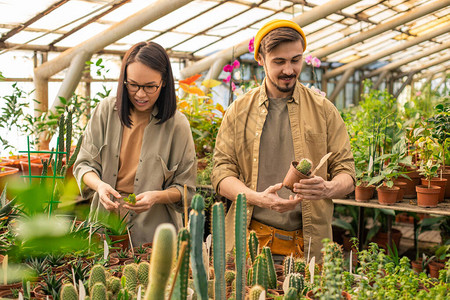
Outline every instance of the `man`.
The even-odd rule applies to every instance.
[[[258,32],[255,38],[255,58],[264,68],[266,76],[261,86],[250,91],[238,99],[228,108],[217,136],[212,177],[213,186],[219,194],[233,201],[239,193],[245,193],[248,203],[247,217],[249,229],[256,231],[261,246],[267,245],[271,247],[273,254],[301,256],[310,249],[310,257],[315,256],[317,261],[321,261],[322,238],[332,238],[331,226],[333,209],[332,198],[340,198],[354,190],[354,162],[345,125],[334,105],[328,100],[299,83],[297,79],[301,71],[306,41],[303,31],[295,22],[284,20],[273,20],[264,25]],[[293,193],[282,186],[282,181],[292,161],[307,157],[316,165],[323,156],[329,152],[333,152],[326,164],[310,179],[302,180],[294,185]],[[233,203],[226,217],[227,251],[231,251],[234,245],[234,215],[235,207]]]

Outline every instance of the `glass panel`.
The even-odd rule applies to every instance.
[[[177,33],[172,32],[168,32],[152,40],[155,42],[159,44],[163,47],[165,48],[169,48],[190,37],[190,35]]]
[[[306,35],[309,33],[315,32],[333,23],[332,21],[325,19],[321,19],[308,25],[303,27],[303,29]]]
[[[87,40],[104,31],[110,27],[110,25],[104,25],[97,23],[93,23],[86,26],[80,30],[69,36],[64,39],[56,44],[56,46],[61,46],[72,47],[77,45]]]
[[[15,24],[17,25],[25,22],[33,17],[38,13],[44,10],[48,7],[60,0],[42,0],[38,1],[32,0],[12,0],[10,1],[0,1],[1,23],[6,24]]]
[[[48,34],[44,36],[43,36],[46,33],[42,32],[38,32],[22,31],[18,33],[9,38],[7,41],[11,43],[15,43],[19,44],[26,43],[37,37],[38,39],[32,41],[32,44],[41,45],[47,45],[60,36],[59,34]],[[44,37],[39,38],[38,38],[40,35]]]
[[[216,43],[201,50],[195,53],[195,55],[204,56],[209,55],[217,51],[218,51],[232,47],[237,44],[246,40],[248,40],[255,35],[257,31],[252,29],[245,29],[229,37],[222,40],[220,40]]]
[[[219,40],[220,38],[221,37],[203,36],[197,36],[173,48],[174,51],[193,52],[202,47]]]

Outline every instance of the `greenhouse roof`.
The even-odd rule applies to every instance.
[[[403,63],[399,67],[401,71],[407,73],[429,65],[429,71],[438,70],[447,70],[450,65],[449,57],[450,27],[450,0],[362,0],[354,3],[303,26],[308,42],[307,53],[319,53],[325,48],[345,40],[349,40],[413,12],[418,12],[414,18],[360,41],[327,54],[320,59],[327,61],[348,64],[377,54],[376,64],[371,64],[375,68],[413,56],[418,59]],[[160,44],[168,50],[172,57],[176,57],[197,60],[247,40],[254,36],[262,24],[272,19],[301,19],[303,14],[319,6],[325,6],[330,0],[197,0],[187,2],[183,5],[145,25],[140,29],[117,40],[104,48],[103,52],[120,54],[139,41],[151,40]],[[140,0],[0,0],[0,54],[17,49],[60,52],[80,44],[90,38],[107,30],[111,27],[150,5],[154,5],[156,10],[159,1]],[[402,49],[401,46],[418,37],[425,37],[423,41]],[[386,50],[395,48],[401,49],[391,54]],[[181,2],[176,0],[170,0],[174,3]],[[433,9],[427,8],[434,5]]]

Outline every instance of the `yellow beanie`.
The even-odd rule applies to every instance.
[[[271,31],[277,28],[286,27],[292,28],[293,29],[300,33],[304,41],[304,46],[303,50],[307,49],[306,48],[306,40],[305,35],[303,31],[299,25],[293,21],[287,20],[286,20],[275,19],[268,22],[260,28],[260,29],[257,33],[254,40],[254,56],[255,60],[257,60],[259,51],[260,44],[263,38]]]

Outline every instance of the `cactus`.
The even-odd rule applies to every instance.
[[[277,279],[276,272],[272,255],[270,247],[266,246],[262,248],[262,253],[267,262],[268,274],[268,288],[272,289],[276,289],[277,285]]]
[[[292,256],[286,256],[283,263],[284,269],[284,275],[287,276],[289,274],[294,272],[294,260]]]
[[[306,264],[305,260],[302,256],[302,258],[298,258],[294,260],[294,272],[297,273],[303,273],[305,272]]]
[[[344,267],[343,264],[343,258],[341,246],[333,242],[328,239],[324,239],[323,241],[324,248],[322,249],[323,255],[323,267],[321,281],[321,290],[314,294],[326,299],[340,299],[341,292],[344,290],[344,283],[342,271]]]
[[[167,281],[171,272],[175,249],[175,227],[169,223],[163,223],[158,226],[154,235],[149,276],[149,283],[144,298],[146,300],[163,300],[164,298]]]
[[[256,235],[256,232],[252,230],[249,234],[249,239],[248,243],[249,243],[248,247],[252,264],[254,264],[255,259],[258,254],[259,247],[259,243],[258,239]]]
[[[248,285],[254,285],[253,276],[253,268],[250,267],[248,270],[247,277],[247,281]]]
[[[297,273],[291,273],[289,277],[289,287],[293,287],[294,288],[297,290],[299,295],[302,294],[304,287],[304,278],[301,274]]]
[[[96,265],[92,267],[91,272],[89,278],[89,289],[92,289],[95,284],[97,283],[101,283],[106,286],[106,273],[105,268],[101,265]]]
[[[60,296],[61,300],[78,300],[78,294],[73,284],[69,283],[67,283],[63,285],[61,289],[61,293]]]
[[[268,284],[268,276],[267,261],[263,255],[258,255],[255,260],[255,262],[253,266],[253,284],[257,285],[261,285],[267,292]]]
[[[150,266],[148,262],[142,261],[144,262],[139,263],[137,270],[137,273],[138,283],[144,286],[145,288],[148,284],[148,280],[149,270]]]
[[[258,300],[260,299],[260,295],[264,292],[265,292],[265,290],[262,286],[258,285],[255,285],[250,289],[248,299],[251,300]]]
[[[297,170],[301,173],[307,176],[309,176],[311,173],[312,164],[311,160],[307,159],[308,158],[303,158],[298,164],[296,167]]]
[[[108,281],[107,286],[108,291],[111,291],[114,295],[118,293],[121,288],[121,282],[119,278],[115,277],[110,277]]]
[[[214,274],[215,282],[214,291],[215,299],[226,299],[225,274],[225,218],[224,207],[222,202],[218,202],[213,205],[212,210],[212,236],[213,252]]]
[[[109,300],[113,300],[114,296],[113,292],[108,290],[107,291],[107,299]]]
[[[133,293],[136,291],[136,287],[138,283],[138,276],[137,265],[133,263],[134,264],[129,264],[124,266],[122,273],[123,274],[122,276],[126,278],[126,287],[129,291]]]
[[[102,283],[98,282],[93,285],[93,286],[90,293],[90,296],[92,300],[103,300],[107,299],[107,294],[105,285]]]
[[[224,278],[225,276],[225,281],[228,285],[232,283],[235,278],[235,272],[230,270],[226,270],[225,273]]]
[[[175,299],[187,300],[187,293],[189,274],[189,266],[190,260],[189,262],[190,248],[190,236],[189,231],[185,228],[181,228],[178,234],[177,251],[177,259],[182,260],[178,276],[176,280],[175,288],[174,293],[179,297]],[[187,243],[183,257],[180,257],[181,247],[182,241]]]
[[[205,220],[204,210],[205,206],[203,197],[199,195],[195,195],[192,200],[192,210],[190,214],[190,223],[191,245],[190,257],[192,264],[192,274],[193,276],[195,289],[197,293],[197,297],[201,300],[208,300],[208,291],[206,270],[203,261],[203,256],[202,252]]]
[[[295,300],[299,299],[299,293],[297,289],[293,287],[290,287],[284,297],[285,300]]]
[[[236,268],[236,300],[240,300],[244,299],[245,295],[246,276],[245,272],[246,248],[247,216],[247,202],[245,194],[239,194],[237,197],[235,204],[236,204],[235,213],[235,233],[236,255],[236,260],[235,264]]]

